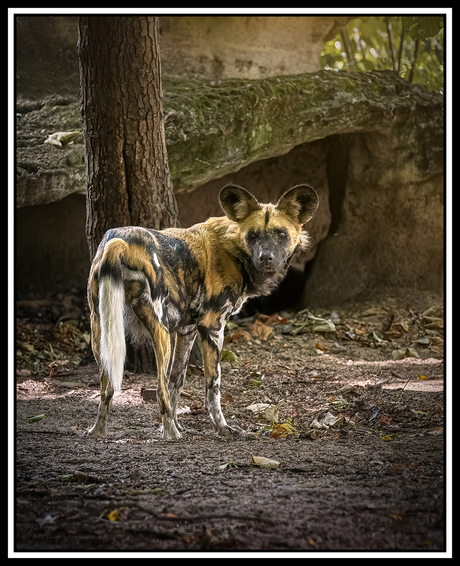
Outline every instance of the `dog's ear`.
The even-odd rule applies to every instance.
[[[279,200],[277,204],[277,209],[297,220],[302,225],[308,222],[312,217],[318,206],[319,200],[316,191],[308,185],[304,184],[300,184],[287,191]]]
[[[245,189],[241,187],[233,185],[227,185],[221,191],[219,197],[220,203],[223,210],[229,219],[235,222],[240,222],[253,212],[261,208],[257,200]]]

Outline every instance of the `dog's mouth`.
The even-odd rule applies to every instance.
[[[267,277],[272,277],[278,274],[283,275],[284,271],[284,264],[279,265],[277,261],[261,261],[256,257],[252,257],[248,255],[243,260],[248,270],[255,274],[256,273],[262,276]]]
[[[279,270],[274,266],[270,266],[258,265],[260,266],[255,266],[258,272],[268,274],[274,274],[278,272]]]

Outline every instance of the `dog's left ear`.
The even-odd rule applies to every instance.
[[[319,200],[316,192],[313,188],[306,184],[302,184],[294,187],[287,191],[279,200],[277,204],[277,209],[294,218],[302,225],[306,223],[311,219],[319,204]]]
[[[254,196],[249,193],[246,189],[235,185],[227,185],[221,191],[219,197],[220,203],[223,210],[229,219],[235,222],[240,222],[253,212],[260,209],[260,205]]]

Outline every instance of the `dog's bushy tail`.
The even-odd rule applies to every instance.
[[[124,321],[125,315],[125,295],[122,274],[122,257],[128,246],[124,240],[115,237],[106,244],[100,267],[99,294],[99,306],[101,333],[100,344],[100,357],[102,365],[115,391],[120,390],[122,381],[126,354],[125,329]]]

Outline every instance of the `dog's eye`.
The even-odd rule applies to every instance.
[[[252,230],[250,230],[247,234],[247,238],[251,240],[253,240],[257,237],[256,232],[255,232]]]
[[[281,238],[286,238],[288,234],[287,233],[285,230],[279,229],[276,231],[277,236]]]

